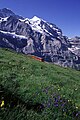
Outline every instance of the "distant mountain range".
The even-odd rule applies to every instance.
[[[59,28],[54,24],[47,22],[44,20],[35,16],[32,19],[24,18],[21,16],[17,15],[10,10],[6,8],[2,9],[0,9],[0,47],[5,48],[9,48],[14,50],[18,52],[21,52],[25,54],[29,54],[38,56],[42,58],[46,61],[48,62],[52,62],[53,63],[61,66],[74,68],[78,70],[80,70],[80,37],[76,36],[77,37],[71,38],[71,39],[66,36],[64,36],[61,29]]]

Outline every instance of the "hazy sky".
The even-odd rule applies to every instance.
[[[42,18],[47,21],[50,22],[54,23],[55,24],[60,28],[61,28],[65,36],[66,34],[68,37],[72,37],[78,35],[76,36],[80,36],[80,0],[0,0],[0,8],[4,8],[5,7],[9,8],[15,12],[15,13],[23,16],[24,17],[32,18],[35,15]]]

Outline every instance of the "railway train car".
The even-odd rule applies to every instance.
[[[32,58],[39,61],[44,62],[44,59],[43,58],[32,55],[31,58]]]

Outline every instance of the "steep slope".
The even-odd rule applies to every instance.
[[[4,106],[0,108],[0,118],[3,120],[11,119],[12,120],[18,120],[16,119],[25,120],[39,120],[51,120],[55,119],[62,120],[79,120],[80,116],[80,72],[78,71],[67,68],[62,68],[58,66],[51,64],[46,63],[37,61],[29,57],[22,54],[18,54],[15,52],[11,52],[6,49],[0,49],[0,100],[4,101]],[[1,106],[1,101],[0,104]]]
[[[8,8],[2,8],[4,9],[0,9],[0,18],[4,18],[12,16],[17,16],[15,17],[19,18],[23,19],[23,17],[17,15]]]
[[[5,17],[14,16],[15,15],[11,10],[7,8],[2,8],[4,9],[0,9],[0,17],[5,18]]]
[[[3,10],[0,10],[0,11],[4,11],[3,14],[7,13],[6,14],[4,17],[1,15],[0,24],[0,47],[4,47],[13,49],[17,51],[17,52],[21,52],[25,54],[31,54],[36,55],[43,58],[45,61],[52,62],[61,66],[70,67],[74,68],[78,70],[80,70],[80,49],[78,49],[74,45],[74,49],[77,49],[73,53],[73,48],[71,42],[68,38],[69,37],[63,36],[61,29],[59,28],[54,24],[47,22],[42,19],[35,16],[31,19],[25,18],[27,19],[21,18],[22,17],[16,15],[11,11],[7,9],[6,8],[6,13],[3,8]]]

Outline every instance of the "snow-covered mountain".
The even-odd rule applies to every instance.
[[[16,50],[17,52],[21,52],[25,54],[31,54],[39,56],[43,58],[44,58],[45,61],[52,62],[61,66],[76,68],[76,69],[80,70],[80,37],[70,38],[72,39],[70,39],[62,34],[62,30],[59,28],[54,24],[48,22],[36,16],[30,19],[28,18],[24,18],[18,15],[17,15],[10,10],[6,8],[0,10],[0,47],[10,48]]]

